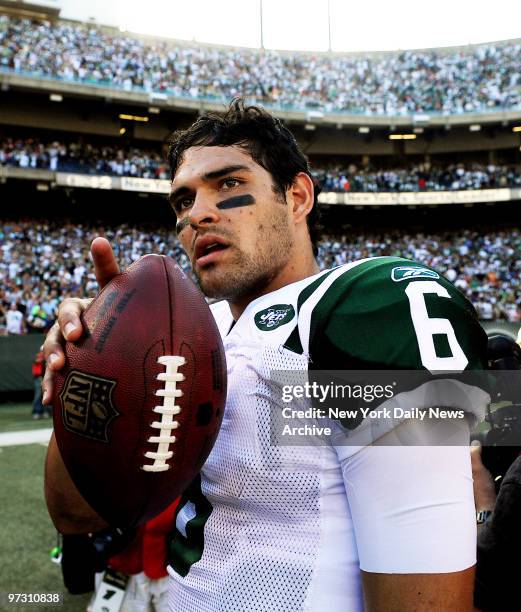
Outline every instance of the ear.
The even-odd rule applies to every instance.
[[[314,203],[314,185],[312,179],[305,172],[301,172],[295,176],[292,184],[288,190],[287,195],[288,204],[292,206],[292,213],[295,223],[305,222],[307,216],[313,207]]]

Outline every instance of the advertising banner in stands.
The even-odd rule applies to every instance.
[[[62,186],[110,190],[119,188],[118,183],[119,179],[110,176],[102,175],[98,176],[82,174],[68,173],[57,172],[56,175],[56,184]]]
[[[167,180],[161,180],[132,177],[123,177],[120,179],[121,183],[121,189],[124,190],[142,192],[157,193],[168,194],[170,191],[170,182]]]
[[[458,191],[397,192],[376,193],[337,193],[331,192],[320,194],[319,201],[325,204],[370,205],[420,205],[457,204],[506,201],[515,199],[519,190],[505,189],[489,189]]]
[[[400,192],[379,192],[375,193],[361,192],[340,193],[336,192],[324,192],[319,195],[319,203],[324,204],[366,206],[405,205],[414,205],[468,204],[492,202],[521,201],[521,188],[502,188],[500,189],[479,189],[451,191]],[[0,178],[10,178],[47,181],[54,181],[56,185],[65,187],[131,191],[145,193],[166,194],[170,193],[170,181],[135,177],[117,177],[105,175],[94,175],[59,172],[55,173],[39,169],[0,167]]]

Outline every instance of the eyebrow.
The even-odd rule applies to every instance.
[[[205,173],[202,177],[202,181],[208,182],[222,177],[234,172],[241,171],[245,171],[250,172],[251,170],[249,166],[239,164],[241,165],[230,165]],[[171,205],[175,202],[175,200],[181,196],[191,193],[191,189],[185,186],[181,186],[170,193],[167,198]]]

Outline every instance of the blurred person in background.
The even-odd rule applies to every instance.
[[[171,531],[175,513],[179,500],[176,499],[173,503],[155,517],[139,527],[135,536],[129,545],[122,551],[109,558],[108,567],[129,577],[124,596],[119,612],[169,612],[168,594],[169,584],[167,568],[167,535]],[[103,575],[98,573],[96,577],[96,591],[87,610],[96,610],[95,601],[100,588]]]
[[[49,328],[47,314],[45,310],[41,307],[39,303],[37,303],[32,306],[27,316],[27,323],[29,332],[42,332]]]
[[[26,333],[26,325],[23,314],[18,308],[17,304],[14,302],[10,304],[10,306],[5,316],[6,318],[6,327],[8,335],[21,335]]]
[[[521,548],[521,434],[519,425],[521,408],[519,394],[521,378],[521,328],[518,333],[517,344],[505,337],[494,336],[489,340],[489,367],[493,370],[513,371],[514,379],[508,377],[508,387],[502,387],[502,397],[506,400],[508,392],[512,406],[496,409],[491,416],[495,436],[483,438],[484,448],[478,440],[473,441],[471,448],[471,460],[478,535],[477,542],[477,560],[474,605],[484,612],[506,611],[519,608],[518,580],[519,568],[519,552]],[[502,420],[500,413],[509,410],[508,418]],[[498,341],[502,342],[502,350],[498,350]],[[495,340],[494,353],[490,349]]]
[[[472,469],[478,528],[476,577],[474,602],[477,608],[486,612],[505,611],[519,609],[519,593],[518,589],[519,571],[519,556],[521,549],[521,455],[516,458],[502,479],[502,483],[496,498],[494,482],[490,473],[484,465],[481,458],[482,447],[478,443],[471,448]]]
[[[33,419],[49,418],[51,414],[51,407],[42,405],[42,395],[41,386],[45,370],[45,362],[42,350],[38,351],[32,364],[32,372],[34,383],[34,395],[32,407],[32,415]]]

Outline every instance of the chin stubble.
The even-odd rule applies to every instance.
[[[205,283],[202,275],[197,273],[202,290],[208,297],[236,301],[252,296],[261,295],[265,287],[269,285],[287,263],[289,254],[293,246],[290,236],[286,215],[281,214],[278,219],[273,219],[269,227],[259,231],[254,256],[238,251],[233,258],[218,274],[212,282]]]

